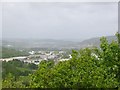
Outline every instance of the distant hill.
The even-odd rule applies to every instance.
[[[71,48],[76,45],[76,43],[71,41],[58,40],[46,39],[42,39],[38,40],[30,39],[29,40],[25,39],[14,39],[10,40],[4,40],[3,39],[2,46],[10,48],[22,49],[23,48]]]
[[[53,49],[51,50],[58,49],[78,49],[83,48],[89,46],[99,46],[100,44],[100,37],[96,37],[94,38],[88,39],[81,42],[77,42],[69,41],[60,40],[44,39],[38,40],[30,39],[26,40],[28,39],[19,39],[7,40],[3,40],[2,42],[2,46],[9,48],[21,49],[25,48],[23,49],[31,49],[31,48],[36,50],[37,49],[44,49],[42,50],[49,49],[47,50]],[[116,40],[118,39],[114,36],[107,36],[108,41],[111,42],[112,40]]]
[[[85,40],[79,43],[80,46],[81,44],[81,47],[91,46],[95,46],[99,47],[100,43],[100,38],[102,37],[96,37],[98,38],[93,38]],[[117,40],[116,36],[108,36],[106,37],[109,43],[113,41],[111,40]]]

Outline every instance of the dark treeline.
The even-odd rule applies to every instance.
[[[7,61],[3,61],[2,64],[2,76],[3,80],[4,80],[6,76],[10,73],[17,78],[20,76],[28,76],[30,74],[34,72],[34,69],[35,71],[38,67],[38,66],[32,63],[25,63],[16,59],[15,60],[6,62]]]

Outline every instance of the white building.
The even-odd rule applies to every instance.
[[[31,51],[31,52],[28,53],[32,55],[35,54],[35,51]]]

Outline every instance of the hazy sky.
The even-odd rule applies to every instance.
[[[117,32],[118,28],[118,3],[81,3],[83,2],[75,3],[68,3],[70,2],[64,3],[66,2],[60,3],[54,3],[50,2],[46,3],[39,2],[41,3],[4,3],[3,6],[3,12],[2,16],[3,20],[2,22],[3,26],[3,30],[2,32],[3,38],[29,38],[48,39],[57,39],[72,40],[76,39],[81,40],[90,38],[95,37],[107,35],[113,35]]]

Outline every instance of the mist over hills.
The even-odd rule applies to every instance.
[[[83,41],[79,43],[81,46],[82,47],[91,46],[95,46],[99,47],[100,43],[100,38],[102,37],[94,37],[96,38],[91,38]],[[106,36],[106,37],[108,41],[108,43],[112,42],[113,40],[117,41],[117,37],[115,36]]]
[[[46,39],[3,39],[2,42],[2,46],[5,47],[19,49],[23,48],[26,49],[35,48],[33,49],[38,49],[42,48],[47,49],[78,49],[91,46],[97,46],[97,48],[100,44],[100,37],[96,37],[94,38],[93,38],[81,41],[82,42],[77,41],[79,42],[73,41],[60,40]],[[106,37],[109,43],[110,42],[113,40],[117,40],[118,39],[114,36],[108,36]]]

